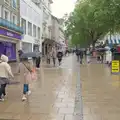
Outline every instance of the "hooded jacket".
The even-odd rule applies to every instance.
[[[9,76],[14,77],[12,73],[10,65],[8,63],[8,57],[4,55],[1,55],[0,64],[0,77],[7,78],[9,78]]]

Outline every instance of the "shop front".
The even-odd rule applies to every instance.
[[[22,38],[22,34],[21,34],[17,32],[15,32],[11,30],[5,29],[7,28],[0,27],[0,54],[4,54],[8,56],[10,61],[16,61],[17,59],[17,52],[16,54],[17,49],[17,45],[20,41]]]

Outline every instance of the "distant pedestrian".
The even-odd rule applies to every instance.
[[[10,65],[8,63],[8,57],[4,55],[1,55],[0,62],[0,101],[4,101],[4,97],[6,96],[6,85],[9,84],[9,77],[10,75],[13,79],[14,77],[12,73]]]
[[[52,56],[54,67],[56,63],[56,59],[57,55],[55,47],[53,47],[52,52]]]
[[[23,85],[23,95],[22,99],[24,102],[27,98],[28,97],[26,96],[31,94],[31,91],[29,89],[29,84],[31,80],[32,66],[30,63],[30,61],[29,63],[27,58],[25,58],[23,59],[22,60],[19,64],[18,71],[20,74],[20,79]]]
[[[36,68],[40,68],[41,57],[39,56],[37,57],[36,58]]]
[[[63,57],[63,53],[60,49],[57,54],[58,61],[59,63],[59,67],[61,65],[62,57]]]
[[[84,63],[83,62],[83,55],[84,55],[82,50],[81,49],[79,53],[80,59],[80,64]]]
[[[90,52],[89,47],[86,52],[86,55],[87,63],[90,63]]]
[[[51,54],[50,51],[48,51],[47,56],[47,64],[51,64],[50,63]]]
[[[79,62],[80,58],[80,55],[79,57],[80,53],[80,51],[81,50],[77,49],[76,50],[77,61]]]

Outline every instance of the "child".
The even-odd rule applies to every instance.
[[[30,95],[31,93],[31,91],[29,89],[29,84],[31,80],[32,64],[31,66],[30,61],[29,63],[27,58],[23,58],[25,59],[21,59],[21,63],[19,63],[19,66],[18,71],[20,74],[20,78],[23,84],[23,94],[22,101],[24,101],[28,98],[27,97],[26,95]]]

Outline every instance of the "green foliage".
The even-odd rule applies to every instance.
[[[119,15],[120,8],[120,4],[119,0],[82,0],[79,2],[77,2],[77,3],[74,10],[69,16],[68,19],[66,16],[66,20],[65,24],[66,26],[66,30],[65,32],[67,36],[71,36],[72,40],[72,43],[75,45],[80,44],[81,48],[83,46],[87,46],[91,44],[95,45],[93,44],[97,43],[95,42],[105,36],[109,31],[114,32],[119,31],[120,27],[119,28],[120,22],[120,13]]]

